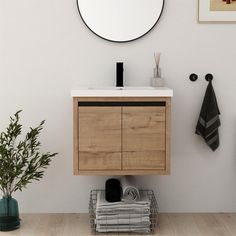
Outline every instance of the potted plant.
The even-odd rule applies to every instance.
[[[35,128],[30,128],[30,131],[20,140],[18,140],[21,133],[22,126],[19,122],[19,114],[21,111],[15,113],[14,117],[10,117],[10,123],[5,132],[0,132],[0,189],[3,195],[2,199],[0,201],[0,231],[6,231],[16,229],[20,227],[20,221],[17,201],[12,197],[12,193],[18,190],[22,191],[23,188],[33,180],[40,180],[43,176],[45,169],[49,166],[52,157],[58,154],[56,153],[41,153],[40,148],[41,144],[38,140],[39,134],[43,128],[44,120]]]

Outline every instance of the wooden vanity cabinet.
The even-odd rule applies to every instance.
[[[109,98],[98,97],[94,98],[82,97],[74,97],[74,175],[144,175],[155,174],[166,175],[170,173],[170,115],[171,97],[154,97],[150,98],[146,97],[117,97]]]

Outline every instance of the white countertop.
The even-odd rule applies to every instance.
[[[71,90],[71,96],[74,97],[131,97],[129,96],[138,97],[172,97],[173,95],[173,90],[169,88],[165,87],[79,87],[81,88],[76,88]]]

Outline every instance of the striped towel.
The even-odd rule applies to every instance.
[[[196,128],[196,134],[200,135],[205,141],[210,148],[214,151],[218,148],[219,144],[219,134],[218,129],[221,124],[220,121],[220,117],[219,119],[220,112],[218,106],[217,101],[211,80],[209,83],[207,87],[205,95],[201,109],[200,114]]]
[[[98,190],[97,195],[96,215],[97,216],[107,215],[122,214],[150,214],[150,204],[151,204],[149,199],[147,193],[141,193],[139,201],[131,202],[122,201],[118,202],[107,202],[105,199],[105,192],[103,191],[99,191]]]

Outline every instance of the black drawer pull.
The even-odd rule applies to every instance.
[[[94,101],[91,101],[87,102],[78,102],[78,106],[96,106],[100,107],[109,106],[141,106],[166,106],[166,102],[165,101],[149,102],[144,102],[146,101],[140,102],[128,102],[124,101],[123,103],[122,101],[116,102],[105,102],[107,101],[101,102],[96,102],[98,101],[92,102]]]

